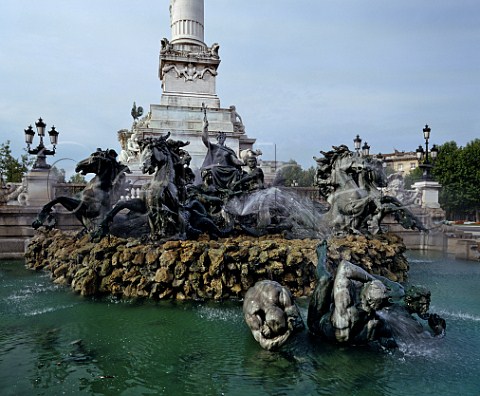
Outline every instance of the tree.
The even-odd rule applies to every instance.
[[[461,207],[458,191],[459,186],[458,182],[459,172],[459,165],[458,163],[461,150],[453,140],[445,143],[439,147],[438,157],[435,162],[435,165],[432,171],[434,177],[442,186],[439,196],[439,200],[442,207],[447,213],[447,218],[453,218],[455,213],[459,211]]]
[[[15,158],[12,154],[9,140],[8,140],[0,145],[0,170],[6,182],[21,182],[23,175],[28,171],[28,167],[32,165],[32,161],[29,159],[27,154],[23,154],[20,158]]]
[[[273,185],[278,185],[290,187],[291,186],[305,187],[309,187],[313,185],[313,182],[315,173],[315,169],[313,166],[306,170],[303,170],[301,166],[294,160],[290,160],[289,162],[285,164],[277,171]]]
[[[467,144],[465,147],[458,147],[456,143],[452,141],[446,143],[439,147],[439,152],[433,170],[433,174],[436,180],[442,185],[442,189],[440,193],[440,203],[447,213],[447,217],[452,218],[456,215],[465,218],[470,215],[474,215],[476,221],[480,221],[480,139],[475,139]]]
[[[404,177],[404,188],[408,190],[412,189],[412,185],[417,182],[422,180],[423,172],[421,168],[417,167],[409,173]]]
[[[87,182],[87,181],[83,175],[79,173],[76,173],[71,176],[68,182],[71,183],[82,184],[86,184]]]
[[[460,187],[459,191],[464,211],[468,214],[474,214],[476,221],[480,221],[480,139],[476,139],[466,144],[468,145],[461,149],[459,159],[458,157],[459,175],[458,182]]]

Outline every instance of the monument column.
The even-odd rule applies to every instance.
[[[218,54],[218,44],[214,44],[209,48],[204,42],[204,0],[171,0],[170,9],[171,41],[166,38],[162,39],[162,44],[160,55],[159,77],[162,82],[162,97],[161,104],[171,106],[181,105],[200,108],[203,102],[210,108],[220,108],[220,102],[216,94],[216,83],[217,69],[220,63],[220,58]]]
[[[218,43],[207,45],[204,41],[204,0],[170,0],[170,18],[171,38],[162,38],[159,59],[159,75],[162,91],[160,104],[150,104],[150,111],[146,117],[134,123],[127,139],[132,136],[155,137],[169,132],[172,139],[190,142],[187,149],[191,156],[190,166],[198,175],[208,149],[202,141],[203,117],[203,105],[207,107],[210,137],[214,140],[218,132],[225,133],[227,141],[224,143],[238,154],[241,149],[251,149],[255,140],[247,137],[243,123],[234,106],[222,108],[216,90],[216,81],[220,60]],[[138,155],[133,155],[129,161],[133,171],[136,167],[135,163],[139,161]],[[137,179],[145,177],[141,174]]]
[[[170,9],[171,31],[171,44],[181,44],[185,43],[205,46],[204,39],[204,0],[171,0]]]

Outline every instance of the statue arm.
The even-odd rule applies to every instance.
[[[309,329],[313,334],[322,334],[322,321],[324,316],[330,312],[332,301],[333,278],[327,272],[324,275],[320,276],[310,300],[308,310],[307,321]]]
[[[209,148],[210,147],[210,143],[208,133],[208,128],[209,124],[205,117],[203,124],[202,137],[202,141],[207,148]]]
[[[278,297],[278,301],[280,306],[285,312],[287,316],[288,326],[292,331],[296,327],[298,316],[298,311],[297,307],[293,301],[292,296],[286,288],[282,288]]]
[[[344,278],[347,280],[354,280],[359,282],[364,283],[375,280],[376,278],[360,267],[343,259],[338,268],[337,273],[337,278]]]
[[[230,157],[232,163],[236,166],[243,166],[246,164],[241,160],[236,157],[236,156],[231,154]]]
[[[242,119],[241,117],[236,111],[235,113],[235,117],[238,118],[239,121],[242,125],[243,123]]]
[[[264,185],[264,174],[262,169],[258,168],[257,169],[256,173],[255,171],[257,178],[257,180],[260,181],[262,186]]]

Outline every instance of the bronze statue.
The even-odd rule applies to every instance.
[[[105,217],[101,225],[101,229],[93,237],[97,239],[105,236],[108,232],[110,225],[117,213],[124,209],[141,214],[147,214],[150,227],[150,237],[153,239],[161,239],[184,233],[184,226],[183,219],[179,212],[181,204],[178,195],[178,190],[175,184],[175,169],[174,156],[167,142],[170,132],[168,134],[157,139],[148,138],[140,141],[141,153],[142,172],[147,174],[154,175],[146,190],[146,195],[145,199],[139,198],[119,202]]]
[[[327,215],[327,221],[332,227],[336,234],[365,234],[370,233],[375,234],[381,232],[381,222],[386,215],[392,213],[396,221],[406,228],[426,230],[420,221],[399,201],[394,197],[383,195],[380,189],[388,184],[386,175],[380,160],[371,156],[366,157],[350,151],[347,146],[341,145],[328,152],[320,152],[325,156],[321,158],[315,158],[317,162],[317,172],[315,178],[315,184],[319,189],[320,193],[330,205],[330,209]]]
[[[140,117],[143,115],[143,107],[139,106],[137,108],[136,103],[136,102],[134,102],[132,107],[131,112],[132,117],[134,120],[135,121]]]
[[[96,176],[89,182],[81,193],[79,198],[62,196],[55,198],[44,206],[31,226],[36,229],[45,224],[49,228],[53,228],[56,222],[51,213],[53,207],[58,204],[62,205],[69,211],[73,212],[79,221],[80,221],[87,231],[95,231],[97,226],[103,221],[106,215],[118,201],[122,195],[126,195],[129,186],[126,180],[126,173],[130,173],[129,168],[117,161],[117,153],[110,149],[104,150],[99,149],[87,158],[79,162],[76,167],[76,172],[84,175],[92,173]]]
[[[97,240],[110,233],[110,226],[117,214],[124,209],[140,215],[147,215],[150,231],[150,239],[158,241],[164,241],[170,239],[196,238],[205,231],[214,237],[224,236],[227,231],[220,230],[209,217],[208,212],[200,201],[187,196],[187,187],[193,180],[193,173],[189,167],[189,154],[181,148],[187,146],[189,142],[169,140],[170,132],[168,134],[159,138],[147,138],[140,141],[142,172],[154,176],[146,188],[145,198],[138,198],[120,202],[106,215],[97,232],[92,237]]]
[[[256,283],[254,287],[250,288],[247,292],[244,299],[243,308],[244,317],[256,341],[265,349],[269,350],[276,349],[283,345],[293,333],[304,328],[304,324],[299,311],[293,300],[289,290],[282,286],[277,282],[268,280],[264,280]]]
[[[243,191],[250,192],[265,188],[264,187],[264,174],[262,169],[258,165],[257,156],[261,154],[261,151],[258,150],[255,152],[251,150],[245,150],[240,154],[247,167],[247,171],[244,171],[239,181],[237,181],[234,187],[237,188],[237,186]],[[245,151],[246,153],[242,156],[242,155]]]
[[[207,119],[206,108],[203,104],[202,108],[204,113],[202,139],[202,141],[208,150],[201,168],[203,177],[210,177],[215,186],[222,189],[233,190],[234,185],[239,181],[242,175],[242,170],[241,168],[244,164],[237,156],[234,150],[225,145],[226,135],[221,131],[217,136],[217,144],[209,142],[208,129],[209,124]]]
[[[409,288],[405,293],[404,286],[377,275],[371,275],[360,267],[343,259],[333,273],[326,268],[326,240],[317,247],[318,260],[317,269],[318,278],[316,287],[310,301],[308,312],[308,326],[311,333],[328,341],[343,344],[360,345],[378,341],[383,347],[389,348],[396,347],[401,339],[424,333],[425,329],[412,315],[417,314],[421,319],[428,320],[428,324],[435,336],[443,335],[446,327],[445,320],[436,314],[429,314],[430,292],[424,287],[418,287]]]

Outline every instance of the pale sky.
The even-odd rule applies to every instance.
[[[441,144],[452,139],[462,146],[480,136],[480,2],[475,0],[205,0],[205,44],[219,43],[221,61],[217,78],[217,93],[224,108],[235,105],[244,122],[248,136],[257,139],[256,147],[264,151],[263,159],[273,159],[275,144],[279,160],[295,159],[305,167],[316,165],[312,157],[334,145],[345,144],[352,148],[356,133],[370,144],[372,152],[410,151],[424,143],[422,129],[427,122],[432,129],[431,143]],[[160,102],[161,86],[158,77],[158,61],[161,37],[170,38],[168,0],[0,0],[0,143],[10,140],[16,157],[22,153],[25,128],[42,116],[49,130],[53,123],[60,132],[56,166],[68,170],[98,147],[119,149],[117,130],[131,127],[130,111],[133,101],[145,108]]]

